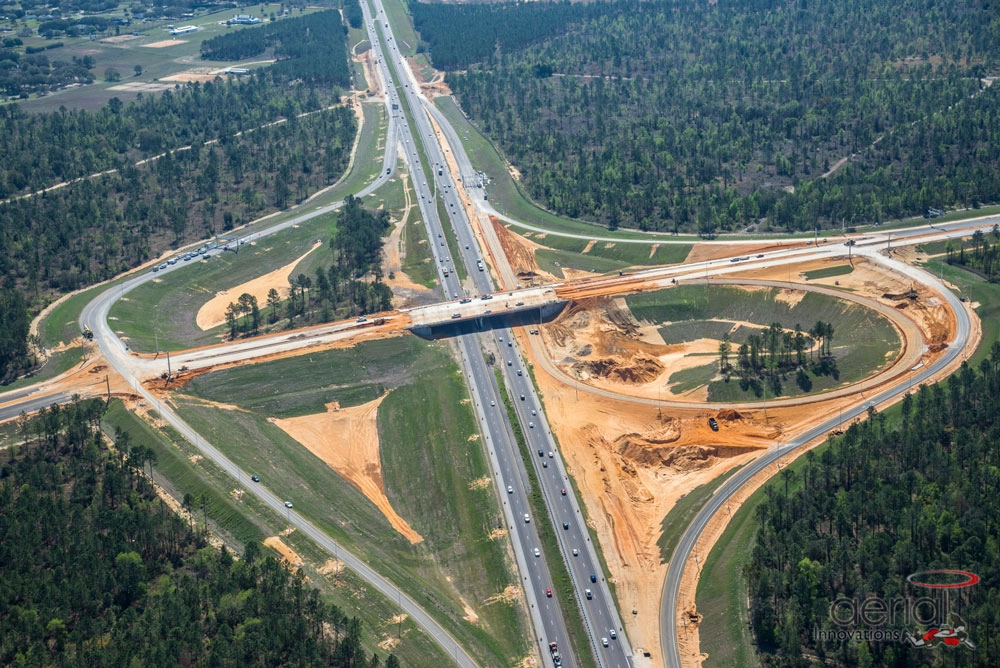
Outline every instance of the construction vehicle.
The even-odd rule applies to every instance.
[[[93,340],[94,334],[92,330],[85,324],[84,324],[82,328],[82,334],[86,340]]]

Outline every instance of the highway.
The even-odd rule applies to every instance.
[[[552,665],[548,649],[550,641],[557,642],[564,666],[576,665],[556,599],[563,594],[573,597],[569,603],[580,608],[591,645],[600,666],[631,667],[631,651],[594,548],[531,379],[512,333],[507,327],[476,335],[476,322],[465,324],[457,341],[485,441],[489,446],[496,485],[503,502],[532,617],[535,623],[543,665]],[[374,0],[377,21],[366,15],[367,28],[385,33],[385,48],[372,38],[376,58],[387,82],[394,79],[386,67],[391,65],[398,85],[391,103],[410,110],[414,128],[399,119],[404,148],[446,298],[459,299],[467,296],[485,307],[481,295],[493,293],[495,288],[449,170],[445,156],[422,105],[424,98],[405,61],[397,49],[380,0]],[[559,555],[543,554],[535,526],[546,518],[533,518],[527,498],[530,492],[523,460],[515,443],[494,374],[484,358],[483,349],[497,351],[496,359],[511,394],[523,435],[532,454],[541,451],[544,456],[531,458],[560,549]],[[468,273],[468,289],[460,283],[448,251],[447,234],[437,213],[438,196],[454,231],[461,259]],[[545,591],[553,586],[547,559],[563,559],[570,575],[572,592]],[[418,141],[429,164],[420,163]],[[498,307],[503,295],[497,293],[492,300]]]
[[[936,287],[957,316],[957,329],[944,354],[933,363],[922,367],[910,383],[900,383],[844,411],[842,415],[825,421],[781,446],[771,450],[744,467],[724,483],[695,517],[680,539],[668,567],[661,599],[661,645],[664,653],[665,665],[669,668],[681,668],[681,659],[678,644],[677,628],[679,593],[683,572],[698,540],[711,518],[725,506],[731,497],[757,473],[774,465],[783,456],[815,440],[823,437],[845,420],[849,421],[867,412],[869,406],[875,406],[906,393],[914,382],[918,385],[926,381],[963,355],[971,329],[971,320],[961,301],[929,273],[891,258],[880,256],[873,248],[864,253],[869,257],[923,284]]]

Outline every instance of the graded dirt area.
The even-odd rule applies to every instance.
[[[289,290],[289,277],[300,262],[322,244],[317,242],[310,250],[292,262],[267,274],[256,278],[241,285],[219,292],[199,309],[196,319],[197,326],[204,331],[226,324],[225,313],[229,304],[236,301],[243,293],[248,293],[257,298],[259,308],[263,311],[267,302],[267,295],[270,289],[275,288],[282,299],[287,297]]]
[[[296,568],[301,567],[304,563],[301,557],[293,550],[288,546],[277,536],[272,536],[267,538],[263,542],[264,545],[278,552],[281,556],[282,561]]]
[[[620,297],[597,297],[570,304],[558,318],[543,327],[540,337],[518,332],[544,399],[548,420],[558,437],[563,455],[602,546],[631,645],[658,658],[647,660],[637,654],[637,666],[659,665],[659,604],[666,568],[657,545],[664,517],[683,494],[729,470],[864,399],[864,393],[876,389],[872,383],[842,398],[804,397],[800,405],[751,410],[697,406],[704,397],[688,392],[679,397],[662,386],[671,372],[708,362],[719,341],[704,339],[675,346],[666,346],[656,330],[635,320]],[[840,288],[878,302],[903,317],[909,353],[928,363],[940,353],[954,326],[953,317],[939,295],[919,286],[910,294],[910,283],[865,260],[854,258],[852,273],[806,282],[804,272],[845,264],[846,257],[795,267],[747,271],[745,277],[772,281],[793,278],[801,282]],[[513,249],[515,267],[521,267],[530,242],[494,223],[505,247]],[[658,406],[613,398],[608,391],[655,398],[692,401],[692,408]],[[690,628],[685,657],[698,656],[696,628]],[[788,289],[779,298],[791,302],[802,298],[802,290]],[[586,379],[605,395],[566,381]],[[719,431],[709,429],[707,417],[717,418]],[[693,609],[693,596],[681,602]],[[899,382],[898,369],[890,382]]]
[[[143,47],[148,48],[165,48],[181,44],[186,43],[186,40],[175,40],[171,39],[169,40],[164,40],[148,44],[142,45]]]
[[[326,413],[299,417],[273,420],[276,425],[299,442],[357,488],[371,501],[375,504],[394,528],[412,543],[420,543],[423,539],[391,506],[386,496],[382,477],[377,426],[377,410],[385,395],[377,399],[358,406],[342,409],[335,403],[328,404]]]

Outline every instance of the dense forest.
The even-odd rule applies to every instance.
[[[12,379],[28,370],[34,363],[34,358],[29,354],[28,341],[30,318],[28,307],[23,295],[17,289],[0,287],[0,384]]]
[[[143,471],[155,463],[151,450],[120,432],[115,435],[116,448],[108,450],[99,428],[104,402],[91,400],[53,408],[19,424],[25,441],[0,464],[0,664],[20,666],[270,666],[285,665],[371,668],[399,666],[396,658],[365,657],[360,642],[360,622],[325,602],[300,574],[288,572],[277,560],[263,556],[259,544],[247,544],[242,560],[207,546],[204,533],[167,510],[154,493]]]
[[[891,429],[883,416],[870,409],[868,421],[851,426],[844,436],[819,454],[808,452],[801,472],[785,467],[756,514],[759,530],[745,574],[750,595],[752,623],[764,666],[836,665],[841,666],[994,666],[1000,653],[1000,511],[1000,405],[994,400],[1000,391],[1000,345],[995,343],[990,356],[975,370],[966,364],[945,383],[932,385],[904,398],[899,426]],[[893,603],[929,597],[937,607],[887,623],[875,616],[868,624],[851,617],[849,602],[874,598]],[[978,574],[980,584],[950,591],[947,603],[940,592],[908,583],[907,576],[936,569],[951,569]],[[950,627],[976,647],[943,647],[935,651],[914,648],[930,630]],[[825,634],[839,630],[860,631],[875,629],[899,631],[901,637],[885,642],[859,642]],[[830,604],[842,600],[832,618]]]
[[[258,56],[270,49],[278,62],[268,68],[272,77],[284,81],[300,80],[311,83],[350,87],[351,74],[346,51],[346,30],[337,11],[323,11],[292,19],[288,19],[217,36],[201,43],[201,54],[203,59],[232,61]]]
[[[986,0],[848,0],[834,3],[818,1],[722,0],[717,3],[624,0],[608,6],[577,4],[545,11],[536,4],[418,6],[413,10],[436,66],[451,67],[474,63],[446,78],[467,114],[495,141],[520,172],[527,192],[547,208],[607,225],[710,234],[722,229],[801,229],[869,223],[924,213],[929,208],[969,207],[1000,199],[1000,90],[990,85],[1000,51],[1000,16]],[[532,35],[553,35],[521,48],[514,28],[525,14],[536,18]],[[482,35],[491,35],[486,52]]]
[[[301,38],[281,52],[287,57],[240,80],[197,83],[138,98],[126,104],[115,98],[98,112],[60,110],[53,113],[30,114],[11,104],[0,108],[0,221],[0,272],[5,290],[18,289],[33,312],[57,293],[73,290],[111,277],[150,259],[167,247],[224,232],[274,210],[287,208],[336,180],[346,169],[356,132],[356,115],[340,104],[341,82],[349,81],[344,29],[336,12],[321,12],[275,24],[295,25],[313,38]],[[21,310],[15,310],[0,321],[0,384],[16,376],[32,365],[20,332]],[[316,48],[315,39],[327,40],[331,45]]]
[[[953,242],[949,240],[946,244],[946,261],[950,264],[962,266],[982,276],[987,280],[994,283],[1000,280],[1000,227],[994,226],[990,234],[986,235],[977,230],[972,236],[968,243],[960,241],[957,251]]]

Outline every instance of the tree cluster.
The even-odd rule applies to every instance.
[[[956,252],[952,241],[948,241],[946,247],[947,263],[958,265],[979,274],[992,283],[1000,281],[1000,227],[994,226],[992,231],[988,236],[977,230],[972,236],[968,246],[963,240],[960,247]]]
[[[544,11],[538,3],[503,5],[417,5],[415,16],[434,15],[422,33],[437,66],[470,67],[447,77],[465,112],[495,141],[518,168],[528,193],[548,209],[608,225],[705,233],[758,226],[792,230],[883,220],[921,214],[928,208],[964,207],[1000,199],[1000,91],[983,80],[996,69],[1000,44],[999,17],[980,0],[940,3],[929,0],[850,0],[834,3],[806,0],[790,3],[747,0],[713,3],[626,0],[610,6],[575,4],[557,11],[571,15],[540,42],[500,50],[498,40],[470,38],[484,30],[504,30],[482,26],[490,12],[528,15]]]
[[[217,36],[201,43],[201,58],[212,60],[239,60],[262,55],[270,48],[278,62],[270,67],[271,76],[282,81],[302,80],[310,83],[350,87],[351,73],[347,57],[346,30],[337,11],[322,11],[295,18],[270,23]]]
[[[25,299],[19,291],[11,288],[0,288],[0,385],[15,378],[34,364],[34,359],[29,355],[28,340],[31,319]]]
[[[833,324],[823,321],[818,321],[807,333],[797,323],[793,330],[787,330],[779,323],[773,323],[762,333],[750,333],[737,350],[735,369],[745,390],[762,382],[769,383],[775,395],[780,394],[782,381],[790,373],[796,372],[796,382],[803,391],[809,391],[812,386],[806,369],[810,369],[817,374],[837,374],[836,362],[832,354]],[[731,359],[732,345],[727,333],[719,347],[719,370],[728,379],[734,368]],[[814,345],[818,341],[818,351]]]
[[[291,573],[275,559],[263,557],[258,544],[247,545],[242,561],[206,546],[205,536],[169,511],[156,497],[142,470],[156,462],[150,450],[117,432],[115,451],[107,450],[98,427],[105,404],[93,399],[43,411],[36,419],[20,421],[25,443],[0,466],[0,664],[23,666],[266,666],[287,665],[374,668],[399,666],[395,657],[366,656],[360,644],[361,622],[322,600],[299,573]]]
[[[7,97],[16,96],[26,98],[32,93],[49,92],[62,88],[70,84],[90,84],[96,78],[91,70],[93,66],[93,57],[86,62],[75,57],[69,62],[59,59],[50,59],[49,55],[41,52],[21,54],[13,48],[1,48],[0,53],[0,95]],[[62,43],[53,43],[45,47],[62,46]]]
[[[343,9],[344,15],[347,20],[350,27],[356,29],[360,29],[363,24],[363,14],[359,0],[343,0]]]
[[[899,427],[889,428],[883,416],[870,409],[868,421],[850,426],[845,435],[818,454],[808,452],[803,469],[784,468],[755,514],[758,528],[751,558],[744,571],[749,592],[751,621],[764,666],[807,666],[818,662],[839,666],[990,666],[1000,654],[1000,594],[996,584],[1000,575],[1000,525],[995,521],[1000,509],[1000,407],[994,398],[1000,390],[1000,345],[994,344],[991,355],[975,369],[966,364],[946,382],[923,388],[903,400]],[[841,629],[830,616],[830,605],[839,598],[860,602],[872,597],[910,602],[936,593],[907,583],[907,575],[934,569],[955,569],[978,574],[980,584],[952,592],[949,612],[959,613],[975,646],[929,651],[901,642],[853,642],[813,632]],[[917,619],[898,619],[886,626],[918,635],[928,629]]]

